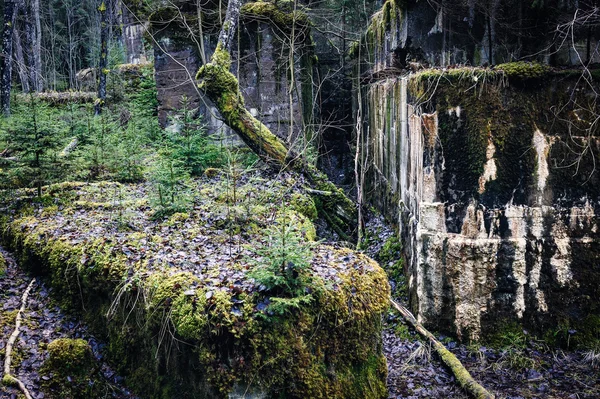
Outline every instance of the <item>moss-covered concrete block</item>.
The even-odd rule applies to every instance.
[[[46,191],[65,201],[50,201],[54,206],[51,211],[42,205],[23,205],[23,214],[16,208],[13,218],[2,220],[3,239],[16,252],[21,262],[36,272],[47,276],[61,303],[76,308],[86,306],[83,316],[96,332],[108,339],[108,356],[131,388],[145,398],[220,398],[247,389],[265,397],[309,398],[386,398],[386,363],[381,346],[381,315],[388,307],[389,289],[386,274],[374,261],[352,250],[310,243],[314,229],[309,219],[288,207],[294,189],[277,182],[267,193],[261,184],[239,187],[249,202],[235,205],[220,199],[227,186],[208,180],[200,186],[194,209],[161,222],[150,222],[150,209],[132,199],[144,195],[145,186],[120,186],[125,200],[120,203],[140,221],[139,231],[119,232],[111,218],[115,210],[85,207],[81,202],[108,203],[111,190],[98,188],[97,184],[67,185]],[[307,269],[292,269],[303,285],[290,290],[281,285],[271,287],[249,277],[249,273],[273,244],[267,234],[290,224],[296,237],[294,244],[311,250]],[[266,198],[280,198],[280,205]],[[57,354],[63,345],[55,343]],[[284,251],[299,251],[291,246]]]

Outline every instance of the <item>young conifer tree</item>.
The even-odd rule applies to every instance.
[[[58,178],[62,169],[57,156],[66,127],[63,123],[52,118],[47,105],[37,100],[31,93],[26,103],[16,106],[26,108],[7,120],[5,126],[7,137],[7,148],[13,156],[13,163],[8,167],[8,172],[14,185],[18,187],[35,187],[37,191],[37,196],[41,197],[43,185],[49,184]]]

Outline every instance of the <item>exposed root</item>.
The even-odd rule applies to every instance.
[[[4,374],[2,382],[7,385],[17,385],[23,393],[27,399],[32,399],[31,395],[24,383],[10,373],[10,369],[12,358],[12,353],[14,345],[19,334],[22,322],[22,315],[25,310],[29,294],[36,280],[32,279],[27,288],[23,294],[21,302],[21,306],[17,314],[15,324],[15,328],[8,340],[6,347],[6,351],[4,365]]]
[[[409,310],[395,301],[391,300],[392,305],[417,332],[429,341],[446,366],[448,367],[464,390],[477,399],[495,399],[494,395],[489,392],[473,378],[456,357],[456,356],[447,349],[426,329],[419,323]]]

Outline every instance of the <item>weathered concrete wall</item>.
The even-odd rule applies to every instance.
[[[126,9],[122,11],[122,20],[123,26],[122,39],[125,51],[126,58],[125,62],[128,64],[144,64],[148,62],[144,41],[144,35],[148,27],[148,23],[143,23]]]
[[[306,51],[299,51],[293,57],[289,57],[289,47],[282,38],[286,36],[266,22],[247,17],[241,19],[239,40],[235,38],[232,53],[232,70],[238,78],[246,104],[250,111],[277,135],[290,143],[305,132],[303,116],[307,108],[315,106],[312,97],[303,96],[303,82],[309,78],[312,71],[302,66],[302,57],[308,56]],[[198,108],[210,133],[222,133],[222,137],[230,137],[231,133],[210,101],[199,92],[196,86],[195,75],[202,63],[200,44],[191,39],[188,27],[178,21],[180,17],[168,14],[160,19],[153,20],[152,29],[157,40],[155,44],[155,67],[159,108],[159,119],[162,127],[171,124],[170,118],[181,106],[181,96],[187,96],[193,108]],[[216,33],[207,30],[204,41],[205,57],[210,57],[216,45]]]
[[[511,78],[481,70],[462,70],[449,73],[433,72],[378,81],[365,88],[369,138],[363,145],[372,155],[370,199],[398,224],[404,243],[412,306],[421,321],[433,328],[452,332],[462,339],[475,339],[498,328],[506,320],[516,320],[534,330],[579,329],[581,336],[590,318],[599,317],[600,273],[600,177],[596,165],[600,165],[600,139],[592,124],[598,113],[590,85],[576,85],[577,77],[558,73],[532,79]]]
[[[596,15],[597,11],[594,6],[575,1],[563,1],[525,2],[518,0],[501,0],[479,1],[472,0],[420,1],[387,0],[383,4],[382,10],[375,14],[364,38],[361,57],[367,65],[362,71],[379,72],[389,68],[407,68],[407,63],[412,61],[430,66],[465,65],[479,66],[497,64],[524,59],[559,65],[578,65],[600,62],[600,53],[599,49],[600,31],[594,24],[584,22],[585,16]],[[572,29],[564,24],[573,20],[577,15],[579,19]]]

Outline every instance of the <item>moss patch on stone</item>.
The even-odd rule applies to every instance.
[[[495,69],[501,71],[510,78],[523,80],[528,79],[538,79],[547,75],[551,72],[551,68],[545,65],[539,64],[541,63],[520,61],[518,62],[513,62],[497,65]]]
[[[44,370],[59,375],[70,376],[85,375],[90,372],[94,364],[94,360],[90,347],[86,341],[81,339],[59,338],[49,343],[47,347],[49,356],[44,365]]]
[[[48,379],[42,379],[42,389],[47,397],[52,399],[67,398],[81,398],[98,397],[103,389],[103,381],[95,367],[96,363],[90,347],[86,341],[81,339],[60,338],[49,343],[47,347],[48,357],[40,369],[40,373]]]

